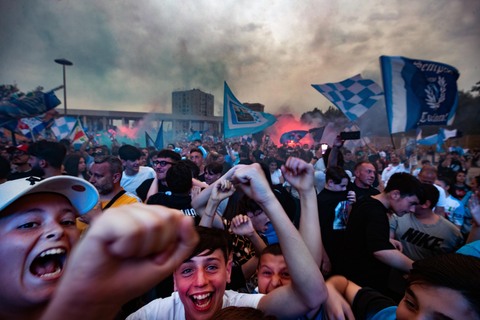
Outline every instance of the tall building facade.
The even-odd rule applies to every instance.
[[[186,91],[176,91],[172,92],[172,114],[177,115],[188,115],[199,116],[214,117],[214,96],[211,94],[203,92],[198,89],[193,89]]]

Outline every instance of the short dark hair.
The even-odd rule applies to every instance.
[[[200,174],[200,169],[197,165],[196,163],[189,159],[182,159],[180,161],[186,164],[189,168],[191,172],[193,178],[198,179]]]
[[[207,164],[204,169],[204,172],[207,172],[211,174],[218,174],[223,172],[223,165],[219,163],[215,162],[210,162],[212,163]]]
[[[432,209],[436,206],[437,203],[439,198],[439,194],[440,194],[437,188],[432,184],[422,183],[423,192],[426,202],[426,200],[430,201],[430,205],[429,208]]]
[[[394,190],[398,190],[402,198],[409,196],[415,196],[419,199],[420,203],[424,203],[425,199],[422,186],[420,181],[416,178],[410,174],[406,173],[394,173],[390,178],[387,185],[383,191],[387,193]]]
[[[198,148],[196,147],[194,147],[189,150],[189,154],[193,153],[194,152],[200,153],[203,157],[203,152]]]
[[[127,160],[134,161],[140,159],[140,158],[143,154],[137,147],[130,145],[126,144],[128,145],[122,145],[118,150],[118,154],[120,158],[121,159],[125,161],[129,161]]]
[[[375,170],[377,169],[376,165],[370,161],[360,161],[356,163],[353,170],[354,170],[354,172],[358,169],[364,164],[369,164],[374,166]]]
[[[55,168],[60,169],[63,163],[67,150],[64,144],[57,142],[49,141],[45,140],[41,140],[33,143],[29,147],[28,151],[29,155],[31,155],[46,161],[50,166]]]
[[[225,230],[213,228],[204,227],[200,226],[195,226],[196,230],[199,236],[200,240],[192,253],[189,258],[184,261],[187,261],[194,257],[199,255],[205,251],[209,254],[213,253],[215,250],[220,249],[222,252],[225,259],[225,264],[228,260],[229,256],[232,251],[232,242],[229,234]]]
[[[275,256],[279,256],[284,254],[283,253],[279,243],[274,243],[276,244],[272,244],[268,245],[262,250],[261,255],[262,256],[265,254],[271,254]]]
[[[336,184],[340,184],[341,183],[343,179],[347,179],[347,183],[349,181],[349,177],[348,175],[342,167],[336,166],[331,167],[327,168],[325,177],[326,181],[331,180]]]
[[[168,158],[176,162],[181,160],[181,155],[178,153],[172,150],[168,149],[163,149],[159,151],[156,153],[157,158]]]
[[[166,182],[171,192],[176,193],[184,193],[188,192],[192,187],[192,176],[193,178],[192,172],[189,166],[183,161],[179,161],[171,166],[168,170],[166,174]]]
[[[413,263],[413,267],[408,277],[407,281],[409,286],[413,284],[429,284],[438,287],[445,287],[459,292],[469,303],[478,316],[480,316],[480,259],[476,257],[472,256],[455,253],[449,253],[418,260]]]

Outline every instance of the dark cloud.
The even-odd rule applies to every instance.
[[[478,79],[480,39],[480,2],[467,0],[381,1],[356,2],[349,0],[251,2],[247,1],[232,1],[220,2],[205,0],[190,2],[164,1],[50,0],[0,0],[0,38],[2,42],[0,73],[0,83],[17,82],[22,90],[28,90],[38,85],[51,88],[61,83],[60,67],[52,59],[63,57],[75,62],[67,71],[69,103],[72,107],[169,112],[172,90],[197,88],[215,95],[216,110],[221,110],[223,99],[223,81],[227,81],[239,100],[264,103],[268,112],[291,111],[300,114],[315,107],[325,107],[331,104],[309,87],[311,83],[334,82],[359,73],[380,81],[378,58],[382,54],[397,55],[441,61],[456,66],[462,74],[459,83],[461,89],[469,89]]]

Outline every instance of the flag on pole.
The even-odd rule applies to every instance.
[[[360,117],[380,99],[383,97],[383,92],[380,86],[370,79],[363,79],[361,75],[358,74],[352,77],[336,83],[312,84],[312,87],[316,89],[344,113],[344,114],[350,121],[354,121]]]
[[[69,137],[72,142],[72,145],[79,144],[83,144],[83,143],[88,141],[88,138],[79,120],[77,119],[74,127]]]
[[[303,130],[294,130],[292,131],[286,132],[281,135],[280,139],[280,143],[282,144],[290,142],[298,143],[308,132],[309,131]]]
[[[51,130],[57,139],[60,140],[68,137],[72,131],[75,126],[77,119],[74,117],[68,116],[64,116],[58,118],[54,120],[54,124],[52,125]]]
[[[145,138],[146,142],[145,144],[147,148],[153,147],[153,148],[157,149],[153,140],[147,132],[145,130]]]
[[[161,124],[156,137],[155,142],[155,146],[157,150],[162,150],[164,147],[163,129],[163,125],[164,121],[162,120]]]
[[[385,100],[390,133],[404,132],[424,125],[452,125],[458,101],[457,82],[459,73],[457,69],[449,65],[438,62],[401,57],[381,56],[380,61],[385,94]]]
[[[331,122],[329,122],[326,126],[322,127],[314,128],[310,129],[309,132],[313,140],[318,143],[323,143],[327,144],[331,146],[334,142],[338,133],[336,129],[335,130],[335,125]]]
[[[244,106],[234,95],[228,86],[226,82],[224,84],[224,113],[223,117],[224,123],[224,137],[228,138],[252,134],[259,132],[267,128],[277,121],[276,117],[274,115],[267,113],[254,111]]]
[[[62,102],[55,96],[54,91],[55,89],[45,93],[39,90],[34,91],[26,94],[19,92],[15,85],[0,85],[0,94],[2,98],[0,101],[0,124],[9,120],[38,116],[56,107]]]
[[[42,133],[48,126],[50,124],[49,121],[44,122],[38,117],[33,117],[29,118],[23,118],[18,121],[18,127],[24,136],[30,139],[35,139],[35,136],[39,135],[43,134]]]

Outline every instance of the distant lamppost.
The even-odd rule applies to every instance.
[[[62,58],[58,59],[53,60],[57,63],[62,65],[63,69],[63,79],[64,99],[64,115],[67,115],[67,96],[66,77],[66,66],[72,66],[73,64],[72,62],[66,59]]]

